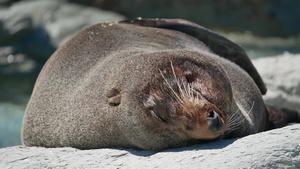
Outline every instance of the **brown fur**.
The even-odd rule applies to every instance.
[[[161,122],[168,124],[168,128],[174,132],[178,132],[183,133],[190,138],[199,139],[215,139],[224,133],[227,125],[227,118],[230,112],[232,93],[229,81],[226,77],[225,72],[209,62],[214,62],[211,60],[202,62],[197,64],[187,60],[182,60],[167,67],[163,68],[162,75],[155,84],[150,84],[146,91],[142,96],[143,102],[151,117],[150,111],[154,111]],[[222,131],[215,133],[208,132],[208,121],[206,120],[212,111],[217,112],[220,116],[223,125],[225,126]],[[219,83],[215,83],[215,81],[219,81]],[[209,70],[208,67],[212,67]]]
[[[269,120],[270,124],[269,125],[269,129],[271,129],[285,126],[291,123],[300,123],[300,112],[295,111],[284,108],[281,108],[274,106],[266,104],[267,111],[269,112]]]
[[[111,147],[133,147],[142,149],[159,151],[168,148],[184,146],[222,137],[237,137],[259,132],[265,130],[268,123],[267,117],[268,115],[259,89],[249,74],[224,56],[220,57],[212,52],[211,48],[198,39],[179,31],[149,27],[143,27],[126,23],[104,23],[92,26],[82,31],[57,50],[46,63],[38,78],[24,116],[22,135],[24,145],[29,146],[60,147],[68,146],[84,149]],[[212,116],[213,111],[220,116],[220,127],[216,130],[209,128],[207,118]],[[180,92],[180,88],[185,89],[190,88],[191,92]],[[256,70],[251,63],[251,69]],[[182,97],[189,96],[188,100]]]

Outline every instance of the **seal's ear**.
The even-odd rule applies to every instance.
[[[245,70],[248,74],[252,77],[259,88],[262,94],[265,94],[267,90],[265,85],[262,79],[254,66],[243,49],[243,48],[222,36],[215,33],[201,26],[189,21],[181,19],[136,19],[134,20],[121,21],[118,23],[122,23],[133,24],[148,27],[154,27],[174,30],[182,32],[194,37],[201,41],[209,47],[214,53],[235,63]]]

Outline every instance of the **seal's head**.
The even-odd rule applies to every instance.
[[[228,119],[231,107],[232,93],[230,84],[223,71],[218,68],[217,69],[212,65],[198,64],[191,61],[185,61],[182,63],[171,63],[163,69],[159,69],[157,77],[153,84],[157,85],[150,85],[147,93],[143,100],[143,104],[147,109],[148,114],[157,126],[168,128],[171,131],[180,135],[184,134],[187,138],[205,140],[215,139],[219,137],[225,132],[228,125]]]

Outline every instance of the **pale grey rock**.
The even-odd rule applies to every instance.
[[[0,149],[0,168],[55,168],[146,168],[160,168],[164,169],[195,168],[284,168],[300,168],[300,123],[282,128],[256,134],[241,138],[225,140],[221,140],[207,144],[197,145],[176,149],[172,149],[157,153],[133,149],[124,149],[112,148],[89,150],[80,150],[72,148],[53,148],[31,147],[12,147]]]
[[[112,22],[125,19],[125,17],[116,13],[95,8],[83,6],[58,0],[36,0],[34,1],[20,1],[6,8],[0,8],[0,73],[5,74],[24,73],[22,74],[38,73],[46,61],[57,48],[81,30],[94,24],[108,21]],[[11,52],[7,52],[7,48],[11,48]],[[24,58],[21,62],[19,58]]]
[[[253,63],[262,77],[268,89],[267,94],[263,97],[265,101],[269,104],[300,111],[300,54],[291,54],[286,52],[282,56],[263,58],[253,60]]]
[[[106,22],[111,21],[109,22],[117,21],[125,19],[125,17],[116,13],[108,11],[101,10],[96,8],[90,7],[81,6],[76,4],[68,3],[58,0],[38,0],[34,1],[22,1],[13,5],[9,8],[0,10],[0,19],[4,24],[4,28],[8,30],[9,36],[16,36],[15,34],[21,31],[29,33],[32,27],[40,27],[44,28],[49,35],[53,44],[57,47],[67,39],[86,27],[97,23]],[[26,33],[21,34],[24,36]]]

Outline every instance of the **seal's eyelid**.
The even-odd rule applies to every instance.
[[[202,97],[206,99],[206,100],[212,104],[214,104],[213,100],[205,95],[202,95]]]
[[[202,94],[198,89],[191,89],[196,92],[197,92],[197,97],[198,95],[206,100],[212,104],[214,104],[213,100],[207,96]]]
[[[165,120],[164,120],[157,115],[153,109],[150,109],[150,111],[151,115],[155,117],[157,119],[163,122],[165,122]]]

